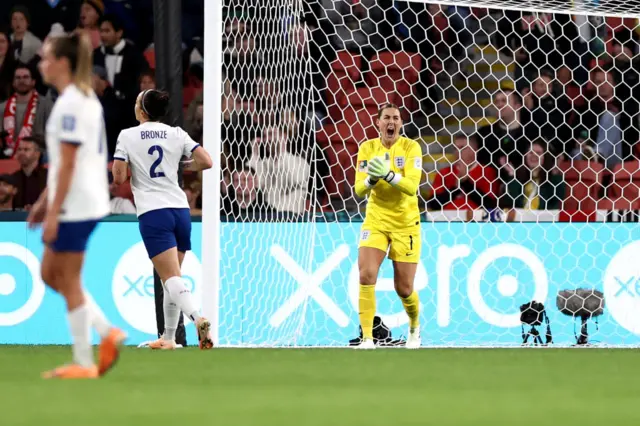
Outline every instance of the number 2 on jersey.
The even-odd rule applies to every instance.
[[[150,171],[150,177],[153,178],[163,177],[165,176],[164,172],[156,172],[157,167],[161,164],[163,157],[163,151],[162,147],[157,145],[153,145],[148,149],[148,154],[153,156],[156,151],[158,153],[158,157],[151,166]]]

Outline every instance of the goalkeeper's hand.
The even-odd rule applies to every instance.
[[[389,165],[383,158],[379,157],[375,157],[370,160],[368,167],[368,173],[372,181],[376,181],[381,179],[390,182],[393,178],[395,174],[391,171]]]

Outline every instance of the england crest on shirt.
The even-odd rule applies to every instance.
[[[400,169],[405,167],[405,157],[401,156],[399,157],[394,157],[394,161],[395,167]]]

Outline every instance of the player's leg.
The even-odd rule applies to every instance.
[[[203,348],[202,330],[209,331],[210,325],[209,321],[201,317],[195,305],[191,293],[181,276],[181,266],[177,250],[185,251],[181,235],[186,225],[180,222],[183,218],[176,214],[175,210],[189,210],[187,209],[162,209],[146,213],[139,218],[140,231],[149,256],[163,284],[165,301],[163,307],[168,309],[165,313],[165,329],[174,328],[172,320],[174,312],[172,302],[181,311],[192,319],[196,325],[201,344]],[[167,334],[161,339],[149,345],[153,348],[165,349],[176,346],[174,340]],[[188,215],[189,225],[188,229],[190,233],[190,218]],[[211,347],[205,340],[204,346]],[[177,321],[174,327],[177,328]]]
[[[67,306],[68,320],[72,338],[73,363],[44,373],[43,378],[98,378],[98,370],[94,362],[91,343],[91,313],[86,303],[85,295],[80,282],[80,274],[85,253],[57,252],[51,247],[46,247],[41,266],[42,280],[64,297]]]
[[[359,246],[358,264],[359,270],[359,318],[363,336],[363,340],[360,347],[367,348],[371,348],[375,347],[373,343],[373,321],[376,310],[376,304],[375,287],[380,267],[386,254],[389,242],[386,236],[382,233],[370,230],[362,230]]]
[[[407,340],[407,348],[416,348],[420,346],[421,342],[420,338],[419,309],[419,297],[417,293],[414,289],[414,282],[418,264],[420,257],[420,230],[414,232],[396,233],[391,234],[391,241],[390,257],[393,262],[394,274],[394,285],[396,292],[400,298],[407,314],[409,318],[409,336]]]
[[[175,235],[178,253],[179,264],[181,268],[187,251],[191,250],[191,232],[192,228],[190,211],[187,207],[182,209],[174,209],[172,212],[175,217],[176,225]],[[198,335],[199,345],[200,349],[209,349],[213,347],[213,342],[210,331],[211,327],[211,322],[207,319],[202,317],[194,321]]]
[[[165,290],[164,282],[161,281],[163,288],[163,306],[164,328],[164,332],[160,339],[150,344],[151,349],[176,349],[176,332],[179,324],[180,314],[180,309],[170,296],[169,291]],[[185,254],[184,252],[178,252],[178,260],[181,268]]]

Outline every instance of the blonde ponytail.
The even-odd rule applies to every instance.
[[[73,79],[76,86],[87,96],[93,91],[92,77],[93,61],[93,50],[91,42],[87,34],[83,31],[76,31],[73,37],[77,37],[77,61],[76,68],[73,74]]]

